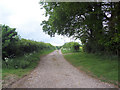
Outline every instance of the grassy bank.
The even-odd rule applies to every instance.
[[[81,46],[77,52],[73,50],[65,49],[64,48],[62,49],[61,50],[63,54],[72,53],[84,52],[83,51],[82,47]]]
[[[10,75],[12,75],[10,74],[15,75],[20,78],[27,74],[37,66],[39,61],[40,61],[40,57],[44,55],[46,55],[52,52],[54,50],[47,50],[45,51],[46,50],[43,51],[34,53],[27,55],[21,56],[23,57],[17,57],[11,60],[12,62],[8,64],[10,65],[9,68],[4,68],[4,67],[3,65],[2,72],[2,78],[5,79],[5,77]],[[18,64],[20,65],[15,68],[12,67],[15,67],[11,65],[15,65],[12,63],[16,63],[17,66]],[[27,61],[25,60],[29,60],[29,62]]]
[[[101,79],[99,80],[115,84],[116,85],[117,85],[118,77],[118,61],[117,57],[100,56],[98,55],[92,54],[88,54],[83,52],[78,52],[76,53],[65,55],[64,56],[70,63],[81,70],[85,71],[88,74],[95,77]],[[63,50],[62,50],[63,53],[68,52]]]

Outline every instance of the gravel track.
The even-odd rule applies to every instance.
[[[61,52],[62,51],[55,51],[41,58],[40,62],[37,68],[32,71],[29,75],[21,79],[12,85],[11,88],[115,88],[114,85],[113,85],[106,83],[102,82],[99,80],[93,78],[87,75],[81,71],[74,67],[65,60]]]

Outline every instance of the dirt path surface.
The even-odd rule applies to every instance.
[[[63,56],[61,52],[62,51],[55,51],[51,53],[44,57],[42,57],[40,62],[37,68],[31,72],[32,73],[18,81],[11,86],[13,88],[114,88],[114,86],[110,84],[102,82],[99,80],[93,78],[89,76],[82,72],[81,72],[66,61]]]

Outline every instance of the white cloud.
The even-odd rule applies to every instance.
[[[0,0],[0,24],[5,24],[9,26],[17,29],[17,31],[22,38],[30,39],[38,41],[42,41],[48,43],[50,43],[54,45],[62,45],[66,42],[72,41],[69,38],[61,36],[56,35],[56,36],[52,38],[49,35],[45,34],[42,30],[42,26],[41,28],[40,24],[42,21],[48,19],[42,15],[46,12],[45,11],[44,9],[39,9],[41,8],[39,4],[38,5],[39,1],[40,0]]]

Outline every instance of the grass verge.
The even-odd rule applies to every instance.
[[[8,76],[12,74],[13,75],[15,75],[19,77],[20,78],[27,74],[37,66],[39,61],[40,61],[40,57],[44,55],[46,55],[52,52],[54,50],[48,50],[44,51],[38,52],[31,54],[33,55],[29,55],[25,56],[27,55],[21,57],[17,57],[11,60],[14,61],[15,61],[16,65],[19,64],[19,67],[15,69],[16,68],[12,68],[14,67],[12,66],[14,62],[10,63],[9,65],[11,65],[11,67],[9,66],[9,68],[2,68],[2,79],[4,80],[6,76]],[[28,60],[30,61],[28,62],[23,62],[27,60]],[[26,64],[27,67],[25,67]],[[25,66],[24,67],[24,68],[21,67]]]
[[[72,53],[74,53],[70,50],[62,50],[64,49],[61,50],[63,54]]]
[[[86,73],[101,80],[102,81],[110,83],[117,85],[118,85],[118,61],[117,57],[114,57],[110,58],[107,56],[101,56],[93,54],[89,54],[82,52],[79,52],[71,54],[66,55],[66,54],[64,55],[65,59],[71,63],[72,65],[80,69],[81,70],[85,71]],[[62,50],[62,52],[66,52],[64,51]]]
[[[61,49],[61,50],[63,54],[74,53],[83,52],[81,48],[78,52],[77,50],[77,52],[72,50],[65,50]]]

